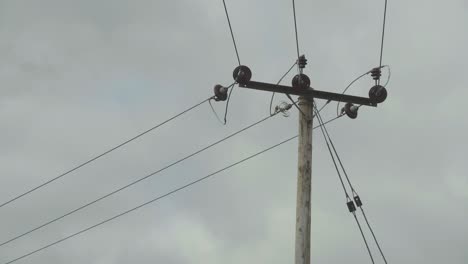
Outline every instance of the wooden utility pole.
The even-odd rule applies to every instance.
[[[300,96],[298,105],[301,111],[299,115],[298,160],[297,191],[296,216],[295,247],[295,264],[310,264],[310,245],[311,240],[310,236],[311,232],[311,177],[312,155],[312,132],[313,128],[312,124],[313,116],[313,103],[312,99]]]
[[[286,94],[292,100],[291,95],[299,95],[299,103],[300,115],[299,122],[299,136],[297,193],[295,247],[295,264],[310,264],[311,224],[311,178],[312,156],[312,126],[314,103],[313,98],[347,103],[342,111],[351,118],[356,118],[359,107],[355,106],[354,104],[361,106],[365,105],[375,107],[380,103],[384,102],[387,96],[387,92],[385,88],[377,83],[380,73],[381,67],[373,69],[371,72],[376,84],[369,90],[369,97],[361,97],[323,91],[317,90],[310,87],[310,79],[302,71],[306,64],[305,56],[300,56],[297,62],[301,72],[295,76],[292,81],[292,86],[287,86],[254,81],[251,81],[252,73],[248,67],[243,65],[236,67],[233,73],[233,77],[239,87]],[[216,101],[225,101],[228,97],[227,93],[229,88],[217,84],[214,88],[215,98]]]

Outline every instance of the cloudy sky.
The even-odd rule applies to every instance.
[[[0,0],[0,203],[26,191],[210,96],[215,83],[230,84],[236,60],[221,0],[134,1],[116,0]],[[384,60],[392,69],[388,100],[377,108],[361,108],[358,120],[342,118],[328,126],[346,168],[364,202],[367,213],[390,263],[466,263],[468,259],[468,170],[464,151],[468,122],[464,112],[468,93],[466,80],[468,35],[468,4],[465,0],[421,1],[390,0]],[[197,263],[292,263],[294,256],[294,242],[297,142],[293,141],[277,149],[220,174],[216,177],[18,262],[23,263],[94,263],[161,263],[174,264]],[[0,209],[0,243],[80,206],[166,165],[268,115],[269,93],[239,89],[233,92],[227,126],[221,126],[207,104],[88,166]],[[316,89],[339,92],[354,78],[378,64],[383,1],[359,0],[308,1],[296,0],[300,48],[309,60],[306,71]],[[272,145],[297,133],[297,112],[293,109],[289,118],[278,116],[183,163],[65,219],[0,248],[0,263],[4,263],[142,203]],[[296,56],[291,0],[227,0],[242,63],[252,68],[255,81],[276,82],[294,61]],[[313,150],[312,263],[370,263],[354,219],[347,211],[343,194],[321,134],[316,130]],[[354,95],[366,95],[373,81],[367,76],[349,90]],[[323,112],[324,120],[335,117],[335,105],[330,104]],[[371,243],[375,258],[382,263],[375,245]],[[217,103],[214,107],[221,113],[225,104]],[[275,104],[285,99],[279,95]],[[284,80],[289,84],[292,74]]]

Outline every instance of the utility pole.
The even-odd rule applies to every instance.
[[[376,83],[369,91],[369,98],[353,96],[316,90],[310,87],[310,80],[308,76],[302,73],[302,69],[305,68],[306,60],[303,54],[298,59],[298,66],[301,72],[293,77],[292,82],[292,86],[287,86],[251,81],[252,73],[248,67],[243,65],[236,67],[233,73],[233,77],[239,87],[286,94],[291,99],[290,95],[296,95],[300,96],[298,106],[300,111],[299,118],[298,166],[297,187],[296,221],[295,246],[295,264],[310,264],[311,226],[311,199],[312,145],[312,126],[314,103],[314,99],[322,99],[332,101],[345,102],[346,104],[342,112],[352,119],[356,118],[359,107],[354,105],[364,106],[363,105],[376,107],[378,103],[384,102],[387,96],[387,90],[376,82],[380,76],[381,67],[375,68],[371,71],[373,77]],[[215,101],[225,101],[227,98],[228,88],[219,85],[214,86]]]
[[[312,99],[300,96],[298,105],[301,112],[299,115],[298,160],[297,191],[296,214],[295,248],[295,264],[310,264],[310,250],[311,240],[310,236],[311,232],[311,179],[312,157],[312,132],[313,128],[312,124],[313,118],[313,103]]]

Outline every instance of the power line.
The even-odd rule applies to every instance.
[[[65,214],[53,219],[30,230],[14,237],[0,244],[0,247],[10,243],[16,240],[32,233],[49,225],[86,208],[102,200],[107,198],[132,186],[140,182],[158,174],[180,163],[205,151],[235,136],[253,127],[262,123],[281,112],[280,110],[272,115],[270,115],[227,136],[219,140],[176,161],[150,174],[140,178],[107,194],[100,197]]]
[[[329,139],[330,138],[327,138],[328,133],[325,133],[326,129],[326,127],[323,123],[323,121],[319,112],[316,106],[316,102],[313,102],[314,111],[318,121],[321,126],[321,130],[325,140],[328,149],[336,170],[337,174],[339,178],[345,194],[349,211],[352,213],[360,231],[362,237],[372,263],[375,263],[370,249],[366,238],[355,212],[355,206],[349,195],[347,190],[345,186],[340,172],[338,168],[337,164],[330,146]]]
[[[376,244],[383,259],[386,264],[388,262],[387,261],[375,234],[368,220],[363,207],[362,206],[362,202],[357,192],[351,182],[351,181],[343,164],[336,148],[326,127],[327,126],[323,126],[323,131],[325,131],[326,137],[330,143],[330,144],[344,174],[350,188],[353,196],[356,202],[356,198],[359,202],[358,207],[359,207],[363,216]],[[358,224],[360,229],[362,234],[362,230],[359,223]],[[356,218],[355,214],[354,217]]]
[[[383,64],[382,66],[385,35],[386,24],[387,4],[388,0],[385,0],[384,11],[382,27],[381,40],[380,51],[379,64],[379,68],[388,67],[388,75],[387,80],[384,86],[385,87],[387,86],[390,79],[391,73],[390,66],[387,65],[383,66]],[[342,93],[343,94],[357,81],[363,77],[371,72],[372,70],[369,71],[361,75],[355,79],[346,87]],[[337,105],[337,116],[339,113],[339,108],[340,102],[338,102]],[[380,84],[380,77],[377,81],[377,84],[381,85]]]
[[[226,16],[228,22],[229,28],[233,43],[236,55],[238,61],[238,65],[241,66],[241,63],[239,54],[238,50],[233,31],[230,19],[229,14],[225,0],[223,0],[223,4]],[[224,117],[224,121],[223,125],[226,125],[227,121],[228,110],[229,104],[231,97],[231,95],[234,89],[234,87],[236,83],[235,83],[230,86],[231,90],[229,93],[226,104]],[[217,118],[219,119],[217,115],[216,113]],[[213,112],[214,110],[212,106]]]
[[[313,104],[315,115],[319,123],[320,128],[324,137],[325,141],[331,155],[331,152],[331,148],[327,139],[325,135],[324,129],[324,125],[322,122],[322,120],[317,108],[314,100]],[[351,199],[346,188],[340,172],[339,171],[336,161],[333,155],[332,154],[331,157],[338,175],[340,181],[343,188],[344,193],[346,197],[347,201],[351,200]]]
[[[270,147],[259,152],[221,169],[204,177],[178,188],[163,195],[159,196],[154,199],[140,205],[117,215],[107,219],[99,223],[94,225],[49,244],[5,263],[3,264],[10,264],[35,254],[48,248],[72,238],[111,221],[132,212],[137,210],[145,206],[155,202],[198,183],[203,181],[215,175],[233,167],[244,162],[262,154],[288,142],[298,137],[297,135],[292,137]],[[320,125],[313,128],[314,129],[318,128],[336,120],[342,116],[338,116],[325,122]]]
[[[225,12],[227,19],[231,35],[237,58],[239,66],[241,65],[240,57],[239,54],[236,43],[232,27],[229,16],[228,10],[226,5],[225,0],[223,0],[223,4],[224,6]]]
[[[371,251],[370,249],[364,233],[362,229],[361,225],[354,211],[353,213],[352,213],[358,227],[362,237],[365,243],[365,245],[369,254],[369,256],[371,260],[372,263],[375,264],[375,262],[371,253]]]
[[[188,112],[196,108],[211,99],[211,97],[204,100],[192,106],[187,109],[164,121],[145,131],[106,151],[67,171],[39,185],[1,204],[0,203],[0,208],[1,208],[29,194],[57,180],[85,166],[112,152],[135,140],[152,131],[183,115]]]
[[[211,102],[211,100],[208,101],[211,109],[216,118],[221,124],[225,125],[225,123],[223,122],[214,108]]]
[[[318,111],[320,113],[331,101],[332,100],[327,100]],[[336,115],[339,116],[341,115]]]
[[[173,190],[163,195],[159,196],[154,199],[144,203],[138,206],[119,214],[105,220],[73,234],[31,252],[22,256],[7,262],[4,264],[9,264],[25,258],[50,247],[65,241],[71,238],[86,232],[120,217],[137,210],[145,206],[155,202],[178,192],[189,187],[205,180],[233,167],[249,160],[264,153],[282,145],[299,137],[296,135],[261,151],[247,157],[241,160],[221,169],[203,177],[189,183],[183,186]]]
[[[376,244],[383,259],[386,264],[387,264],[387,261],[382,249],[381,248],[380,244],[377,239],[375,234],[369,222],[364,210],[362,206],[360,206],[360,209],[363,216],[370,231]]]
[[[380,58],[379,65],[381,68],[382,64],[383,55],[384,43],[385,31],[386,23],[387,5],[387,0],[385,0],[384,12],[382,30],[381,46],[380,53]]]
[[[345,115],[341,115],[339,116],[338,116],[327,121],[323,123],[318,125],[319,126],[316,126],[313,128],[314,130],[320,127],[325,126],[325,125],[334,121],[344,116]]]
[[[292,6],[294,22],[295,35],[296,47],[297,55],[297,59],[296,63],[298,67],[298,71],[301,75],[302,73],[303,67],[305,67],[306,61],[304,56],[303,60],[304,58],[304,65],[301,66],[301,59],[299,46],[299,42],[297,24],[297,20],[296,11],[295,0],[292,0]],[[303,116],[306,116],[304,112],[300,109],[293,99],[290,94],[286,93],[285,94],[288,98],[294,105]]]
[[[299,61],[300,53],[299,45],[298,34],[297,24],[296,13],[295,0],[292,0],[293,13],[294,17],[295,36],[296,40],[296,43],[297,55]]]

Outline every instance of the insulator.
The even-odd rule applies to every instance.
[[[306,67],[307,63],[307,58],[306,60],[305,55],[302,55],[298,58],[297,63],[300,69],[302,69]]]
[[[352,213],[356,211],[356,208],[353,201],[349,201],[348,203],[347,201],[347,205],[349,212],[350,212]]]
[[[275,113],[281,112],[284,117],[289,117],[290,114],[288,110],[290,110],[292,106],[293,105],[286,102],[282,101],[280,104],[275,107]]]
[[[374,67],[371,71],[371,76],[372,76],[375,81],[376,79],[376,81],[380,79],[381,75],[381,68],[379,67],[375,68]]]
[[[377,104],[385,101],[387,97],[387,92],[386,88],[380,85],[374,85],[369,91],[369,97],[372,102]]]
[[[308,76],[304,74],[301,73],[294,76],[292,80],[292,85],[294,88],[305,89],[309,88],[310,86],[310,80]]]
[[[363,205],[361,200],[359,196],[357,194],[354,198],[355,204],[356,202],[357,207],[361,207]]]
[[[215,101],[225,101],[227,99],[228,93],[228,88],[218,84],[214,86]]]
[[[233,77],[235,81],[241,85],[244,85],[250,81],[252,76],[252,72],[251,71],[247,66],[242,65],[237,67],[236,67],[233,73]]]
[[[344,107],[343,107],[341,111],[346,114],[346,115],[352,119],[353,119],[357,118],[358,114],[358,107],[351,103],[346,103]]]

